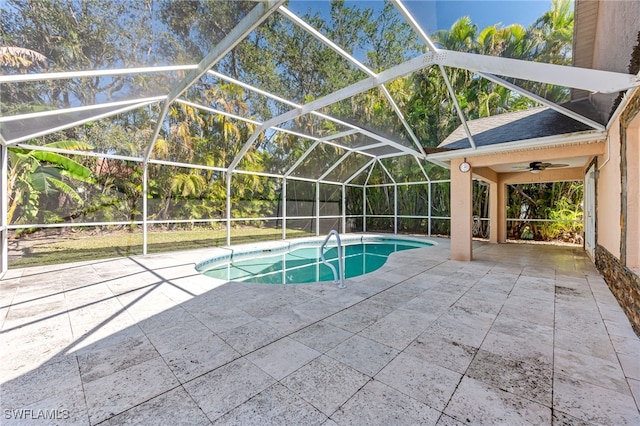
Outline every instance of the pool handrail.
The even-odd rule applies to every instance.
[[[334,276],[334,283],[341,289],[347,288],[344,281],[343,253],[341,239],[339,234],[336,230],[332,229],[327,235],[320,247],[320,257],[323,263],[332,269]],[[324,254],[324,249],[327,243],[332,235],[336,237],[337,242],[339,275],[334,266],[325,259]]]

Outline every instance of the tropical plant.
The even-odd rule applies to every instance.
[[[23,73],[45,67],[47,64],[47,58],[39,52],[27,48],[12,46],[0,46],[0,69],[3,74]],[[32,87],[21,87],[19,88],[14,85],[3,85],[3,89],[0,93],[0,102],[7,115],[10,115],[21,112],[32,112],[38,109],[36,105],[40,103],[38,90]]]
[[[549,218],[553,222],[545,222],[538,226],[540,235],[545,240],[560,240],[565,242],[580,243],[583,241],[582,235],[583,227],[583,212],[579,205],[576,205],[573,200],[563,196],[555,205],[550,208],[548,214]]]
[[[571,0],[551,0],[551,8],[535,21],[530,31],[536,43],[533,49],[532,56],[538,61],[566,65],[570,64],[574,22],[573,3]]]
[[[19,71],[25,71],[33,67],[42,66],[46,65],[47,61],[46,57],[38,52],[26,48],[13,46],[0,46],[0,68],[7,68]]]
[[[76,188],[71,185],[75,181],[92,184],[94,181],[91,170],[73,159],[53,152],[10,147],[8,150],[9,156],[8,187],[8,223],[15,223],[21,219],[32,220],[42,211],[41,207],[44,201],[43,196],[61,195],[70,199],[79,205],[83,205],[83,199]],[[45,144],[46,148],[74,150],[91,150],[92,146],[82,142],[73,140]]]
[[[582,223],[573,222],[582,218],[582,212],[583,186],[582,182],[556,182],[552,183],[521,184],[508,186],[508,198],[507,217],[516,220],[511,222],[508,233],[514,238],[522,238],[539,240],[560,239],[568,239],[577,240],[577,236],[582,228]],[[537,219],[547,219],[551,222],[538,222]],[[568,236],[573,233],[573,238]]]

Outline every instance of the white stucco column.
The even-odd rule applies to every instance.
[[[472,175],[471,171],[464,173],[460,171],[459,167],[463,160],[454,158],[451,162],[451,189],[450,193],[451,203],[451,252],[450,256],[452,260],[472,261]]]

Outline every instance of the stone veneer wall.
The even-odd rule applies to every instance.
[[[629,319],[634,330],[639,337],[640,335],[640,277],[628,268],[621,265],[620,261],[602,246],[596,244],[595,253],[595,263],[597,268],[603,275],[605,280]]]

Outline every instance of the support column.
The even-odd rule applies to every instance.
[[[431,187],[432,185],[430,181],[428,184],[428,210],[429,208],[428,215],[428,237],[431,237],[432,223],[432,201],[431,192],[432,194]]]
[[[316,236],[320,236],[320,186],[319,182],[316,182],[316,209],[315,213],[316,227]]]
[[[498,194],[499,190],[498,188],[499,186],[497,182],[489,182],[489,219],[490,217],[489,226],[490,233],[489,236],[489,243],[498,243],[499,225],[500,221],[499,220],[499,198]]]
[[[507,222],[506,218],[507,206],[506,204],[507,200],[507,188],[505,183],[500,179],[499,179],[497,187],[498,191],[497,192],[498,197],[497,202],[497,232],[498,230],[497,239],[497,243],[506,243],[507,233]]]
[[[2,190],[0,193],[0,217],[1,221],[0,228],[0,278],[4,275],[8,269],[8,217],[8,150],[6,145],[1,145],[1,156],[0,160],[1,164],[1,175],[0,179]]]
[[[282,226],[282,239],[286,241],[286,231],[287,209],[287,197],[286,192],[287,186],[287,182],[286,178],[283,178],[282,187],[282,192],[281,196],[282,198],[281,202],[282,208],[282,222],[281,220]]]
[[[229,246],[231,245],[231,185],[232,173],[227,171],[226,176],[226,245]]]
[[[463,160],[461,159],[455,159],[451,161],[451,189],[450,193],[451,203],[451,252],[450,256],[452,260],[471,261],[472,257],[472,172],[463,173],[458,169]]]
[[[398,234],[398,187],[397,183],[395,184],[394,185],[394,234]]]
[[[347,233],[346,224],[346,185],[342,184],[342,212],[341,223],[342,231],[343,233]]]
[[[363,188],[363,223],[362,232],[367,232],[366,223],[366,211],[367,207],[366,188],[366,184]]]
[[[143,213],[142,211],[143,229],[143,255],[147,256],[148,252],[148,224],[147,220],[148,216],[148,163],[144,161],[143,166],[142,183],[143,188],[142,195]]]

